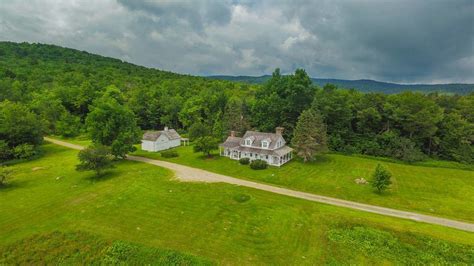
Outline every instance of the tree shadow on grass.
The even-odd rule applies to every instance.
[[[26,187],[29,182],[30,181],[20,180],[10,180],[12,181],[8,181],[4,184],[0,185],[0,193],[6,192],[20,188],[25,187]]]
[[[290,162],[292,161],[302,163],[306,165],[318,165],[327,164],[335,161],[335,159],[325,154],[321,154],[323,155],[316,155],[312,160],[305,162],[304,162],[303,158],[300,157],[296,155],[292,155],[294,156]]]
[[[201,160],[209,161],[216,160],[220,159],[219,155],[211,154],[211,156],[204,155],[200,154],[202,155],[198,155],[197,158]]]
[[[121,174],[117,171],[110,170],[112,171],[107,171],[102,173],[99,175],[98,175],[95,173],[90,174],[86,179],[94,183],[97,182],[101,182],[109,180],[114,178],[120,175]]]

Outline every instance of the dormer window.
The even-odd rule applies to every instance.
[[[251,142],[252,143],[251,139],[246,139],[245,142],[246,147],[247,146],[251,146]]]
[[[269,144],[268,141],[262,141],[261,143],[261,147],[264,148],[268,148]]]

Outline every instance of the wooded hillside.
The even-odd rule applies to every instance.
[[[3,159],[15,156],[14,149],[21,143],[38,144],[37,138],[30,137],[32,128],[41,127],[42,134],[54,134],[72,136],[90,132],[91,123],[85,123],[91,111],[120,109],[117,114],[133,113],[138,127],[142,129],[158,129],[167,126],[186,132],[193,128],[200,128],[206,134],[223,141],[229,130],[236,130],[241,133],[248,129],[271,131],[278,126],[285,126],[285,137],[291,142],[298,117],[304,110],[312,109],[321,115],[327,127],[329,149],[333,151],[391,157],[407,161],[417,161],[429,157],[468,162],[474,161],[474,94],[458,96],[406,92],[390,95],[339,89],[333,85],[327,85],[322,88],[314,85],[304,70],[300,69],[292,75],[280,75],[278,68],[264,85],[253,85],[189,76],[138,66],[114,59],[52,45],[0,42],[0,139]],[[18,120],[14,113],[22,111],[29,120],[40,121],[39,125],[17,128],[30,122]]]

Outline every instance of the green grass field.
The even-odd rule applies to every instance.
[[[294,160],[279,168],[271,167],[265,170],[255,171],[246,166],[240,165],[237,161],[216,155],[210,159],[204,157],[199,153],[194,153],[191,146],[176,148],[180,157],[167,159],[161,157],[159,153],[154,153],[138,150],[135,155],[169,161],[235,177],[262,182],[313,193],[398,209],[418,212],[437,216],[441,216],[474,222],[474,171],[459,169],[454,167],[468,167],[465,165],[437,161],[426,162],[421,165],[411,165],[373,158],[332,154],[321,156],[314,162],[305,164],[298,160]],[[393,185],[390,190],[381,195],[375,194],[369,184],[364,185],[356,184],[353,180],[360,177],[370,180],[377,163],[384,164],[392,174]]]
[[[15,172],[7,187],[0,188],[0,263],[23,262],[30,265],[39,262],[58,263],[112,262],[125,256],[129,263],[153,261],[168,264],[178,261],[181,265],[212,262],[226,264],[351,264],[384,263],[404,264],[425,263],[474,263],[474,234],[438,226],[419,223],[315,203],[251,189],[224,184],[182,183],[171,179],[173,174],[165,169],[137,162],[123,161],[101,179],[94,178],[92,173],[76,172],[77,151],[46,143],[42,158],[13,165]],[[83,255],[79,257],[74,255],[76,251]]]

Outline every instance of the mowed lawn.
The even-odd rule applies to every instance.
[[[474,234],[453,229],[382,216],[300,200],[256,190],[224,184],[184,183],[172,179],[172,173],[165,169],[137,162],[123,161],[100,180],[93,177],[93,173],[75,172],[77,151],[46,143],[44,147],[45,154],[39,159],[14,165],[15,173],[8,186],[0,189],[0,263],[4,250],[13,250],[27,258],[34,242],[41,242],[40,257],[51,255],[53,263],[56,254],[62,249],[61,242],[85,241],[78,231],[108,240],[121,240],[151,248],[168,249],[218,263],[231,264],[308,264],[331,263],[372,263],[391,262],[395,263],[436,262],[453,263],[458,262],[474,263]],[[83,254],[100,243],[95,241],[94,245],[78,248]],[[57,235],[55,231],[63,232],[67,236]],[[29,238],[37,234],[45,234],[38,237]]]
[[[403,210],[413,211],[431,215],[440,216],[474,222],[474,171],[459,169],[454,168],[463,166],[455,163],[435,162],[423,163],[427,166],[411,165],[362,157],[331,154],[318,157],[316,161],[304,164],[299,160],[294,160],[281,167],[271,167],[265,170],[252,170],[248,166],[241,165],[236,161],[214,154],[213,158],[206,158],[200,153],[194,153],[191,146],[176,148],[180,157],[167,159],[161,157],[159,153],[149,152],[138,150],[135,155],[169,161],[235,177],[262,182],[313,193]],[[390,190],[380,195],[374,193],[372,187],[368,184],[364,185],[356,184],[354,180],[362,177],[370,181],[372,173],[379,162],[383,165],[392,173],[393,184]],[[450,167],[430,167],[429,164],[436,165],[446,165]]]

